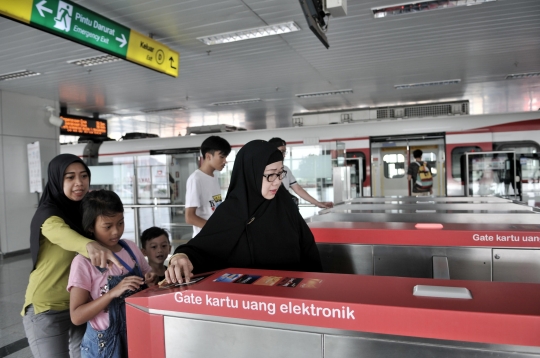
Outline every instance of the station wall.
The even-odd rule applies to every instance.
[[[27,148],[27,144],[39,141],[40,145],[41,168],[44,185],[47,179],[47,167],[50,160],[60,153],[59,142],[59,129],[48,122],[49,114],[44,107],[48,106],[55,107],[58,111],[57,104],[53,101],[31,96],[4,91],[0,91],[0,253],[7,254],[29,249],[30,223],[38,203],[38,196],[34,193],[30,193]]]

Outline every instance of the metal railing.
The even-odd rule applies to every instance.
[[[137,209],[147,208],[151,208],[155,209],[160,208],[181,208],[185,209],[185,204],[124,204],[124,209],[133,209],[134,213],[134,238],[136,245],[140,246],[140,227],[139,210]],[[192,224],[182,223],[177,223],[174,225],[181,227],[192,227]],[[310,204],[299,204],[299,207],[315,207],[314,205]]]
[[[162,208],[185,208],[185,205],[177,204],[157,204],[159,205],[151,204],[124,204],[124,209],[133,209],[134,213],[134,235],[135,243],[140,247],[140,239],[139,210],[136,209],[147,208],[155,208],[153,209]],[[184,226],[189,227],[193,225],[187,224],[183,225],[178,223],[179,226]]]

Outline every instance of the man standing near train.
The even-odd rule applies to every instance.
[[[407,178],[410,186],[411,179],[413,180],[412,189],[412,195],[417,197],[422,196],[429,196],[433,194],[432,177],[430,182],[423,183],[424,185],[419,184],[418,175],[420,169],[424,168],[431,173],[431,169],[427,163],[427,162],[422,161],[422,157],[423,153],[421,149],[417,149],[413,151],[413,155],[415,159],[415,162],[411,162],[408,169]]]

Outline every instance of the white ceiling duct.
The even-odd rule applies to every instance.
[[[197,126],[187,127],[186,135],[206,134],[226,132],[243,131],[246,129],[238,127],[224,124],[214,125]]]

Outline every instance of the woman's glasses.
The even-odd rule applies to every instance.
[[[279,173],[269,174],[263,174],[263,178],[264,176],[266,178],[268,182],[273,182],[279,177],[280,180],[282,180],[286,177],[287,171],[283,171]]]

